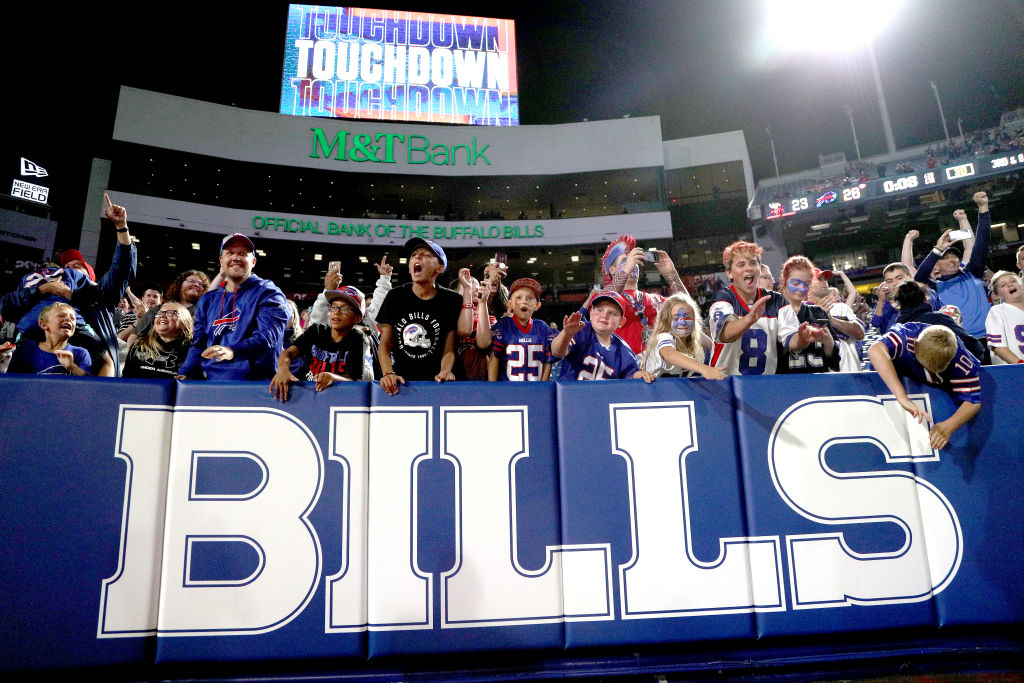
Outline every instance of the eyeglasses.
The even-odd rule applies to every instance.
[[[191,284],[203,287],[207,286],[204,282],[196,278],[188,278],[182,282],[185,284]]]
[[[179,319],[179,315],[177,311],[168,309],[170,310],[164,310],[158,311],[155,315],[156,318],[166,317],[175,319]]]
[[[328,310],[340,313],[355,314],[356,310],[348,306],[338,305],[340,306],[330,306]]]

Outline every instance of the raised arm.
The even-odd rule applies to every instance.
[[[659,258],[656,265],[659,272],[667,284],[670,294],[674,294],[680,292],[689,294],[669,254],[666,251],[658,250]]]
[[[844,271],[837,271],[837,275],[842,279],[846,293],[844,300],[845,303],[852,308],[856,302],[858,293],[855,287]]]
[[[311,309],[309,319],[309,324],[328,324],[329,318],[328,302],[326,296],[326,292],[337,289],[341,285],[342,279],[340,272],[333,270],[328,270],[324,279],[324,291],[318,295]]]
[[[376,316],[384,300],[388,293],[392,288],[391,278],[393,270],[392,266],[386,262],[387,256],[385,255],[379,264],[375,263],[374,265],[379,274],[371,300],[367,306],[363,319],[364,323],[371,326],[376,326]]]
[[[630,276],[634,269],[643,259],[644,254],[643,249],[639,247],[635,247],[627,255],[621,266],[616,271],[612,276],[611,280],[610,289],[619,293],[624,290]]]
[[[463,268],[458,271],[458,278],[461,286],[462,298],[462,306],[457,324],[457,332],[460,337],[465,337],[473,334],[473,315],[476,307],[473,299],[474,289],[468,268]]]
[[[901,252],[901,262],[909,268],[912,272],[915,267],[913,252],[913,246],[915,241],[920,235],[919,230],[910,230],[905,236]]]
[[[975,243],[965,269],[979,279],[983,278],[989,251],[991,228],[991,216],[989,212],[989,204],[987,194],[983,192],[978,192],[973,195],[973,200],[977,204],[979,213],[975,235]],[[965,260],[968,258],[965,251]]]
[[[476,314],[477,320],[475,341],[478,348],[482,350],[490,350],[492,343],[492,333],[489,322],[488,300],[490,295],[491,285],[490,281],[484,280],[480,285],[476,307]]]
[[[958,224],[958,229],[971,231],[971,237],[962,241],[963,249],[962,261],[966,263],[970,261],[976,241],[976,237],[973,232],[968,218],[964,210],[956,210],[953,215]]]
[[[586,323],[582,320],[582,316],[579,312],[575,312],[570,315],[564,317],[562,330],[553,339],[551,345],[551,352],[554,357],[563,358],[567,355],[572,338],[580,331],[584,328]]]
[[[122,206],[113,204],[108,195],[104,194],[106,205],[103,215],[114,223],[117,243],[110,268],[100,279],[98,284],[102,299],[112,308],[116,306],[127,289],[131,280],[135,277],[137,266],[137,252],[128,230],[126,209]]]
[[[924,258],[914,274],[914,280],[930,286],[933,284],[931,277],[931,273],[940,255],[942,255],[950,245],[949,234],[952,230],[946,229],[939,238],[934,248]]]

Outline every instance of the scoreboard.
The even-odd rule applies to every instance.
[[[925,189],[935,189],[960,183],[972,177],[983,177],[1004,174],[1024,167],[1024,152],[1015,152],[981,157],[969,161],[935,168],[920,172],[909,173],[872,180],[849,187],[842,187],[766,202],[763,206],[763,214],[766,220],[770,220],[797,215],[806,212],[890,196],[895,196]]]

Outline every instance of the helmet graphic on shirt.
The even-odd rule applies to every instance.
[[[415,323],[413,323],[406,326],[403,331],[403,342],[405,346],[410,347],[430,348],[430,340],[424,327]]]

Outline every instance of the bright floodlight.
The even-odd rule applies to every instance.
[[[861,48],[884,28],[896,13],[900,4],[899,0],[861,0],[855,2],[832,0],[765,0],[765,13],[764,36],[777,52],[810,51],[826,51],[833,52]]]

